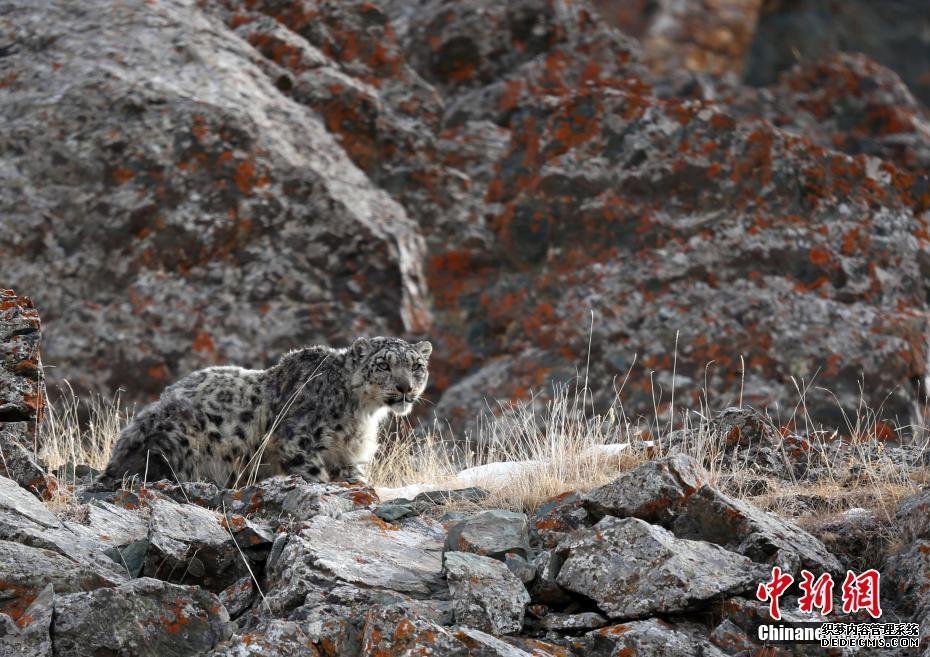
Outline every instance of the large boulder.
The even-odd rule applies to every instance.
[[[59,596],[55,600],[53,631],[56,657],[98,657],[105,654],[120,655],[127,657],[194,657],[212,648],[228,635],[228,613],[214,595],[195,587],[180,586],[148,578],[142,578],[115,588],[104,588],[85,593],[75,593]]]
[[[695,609],[711,601],[749,590],[765,577],[767,571],[745,557],[709,543],[679,539],[665,529],[634,518],[621,519],[606,517],[589,529],[582,529],[564,540],[557,548],[564,560],[557,577],[558,585],[593,599],[601,610],[613,619],[631,619]]]
[[[818,572],[843,573],[843,568],[837,558],[816,538],[796,524],[722,492],[710,483],[711,476],[694,458],[682,453],[648,461],[584,495],[584,506],[595,516],[633,517],[665,526],[681,538],[711,542],[749,557],[759,563],[773,563],[793,572],[802,567]]]
[[[402,207],[368,181],[313,110],[284,95],[261,67],[262,58],[252,46],[190,0],[125,5],[114,16],[111,3],[97,0],[77,5],[19,0],[10,6],[5,38],[18,45],[4,56],[1,145],[6,157],[0,171],[0,213],[15,230],[3,230],[0,242],[7,282],[30,292],[46,311],[45,359],[57,363],[49,378],[110,392],[122,387],[130,400],[150,397],[179,375],[205,365],[230,362],[263,367],[291,347],[312,342],[344,343],[360,332],[395,334],[426,329],[428,318],[422,274],[423,241]],[[9,411],[19,417],[30,403],[24,395]]]

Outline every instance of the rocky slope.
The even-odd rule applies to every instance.
[[[835,655],[812,645],[768,647],[764,654],[755,628],[771,620],[768,604],[754,596],[775,564],[799,580],[801,568],[842,579],[847,568],[883,567],[883,620],[927,620],[930,605],[927,557],[926,493],[903,501],[896,521],[904,544],[886,560],[854,565],[848,552],[838,559],[820,540],[793,524],[718,491],[701,465],[683,454],[649,462],[586,494],[568,492],[547,502],[533,515],[497,510],[441,513],[442,494],[381,503],[371,489],[338,484],[308,484],[295,477],[279,477],[237,490],[219,490],[211,485],[158,483],[110,493],[83,494],[54,515],[34,494],[4,476],[0,481],[0,654],[36,657],[265,656],[309,655],[335,657],[408,655],[526,657],[593,655]],[[798,588],[791,588],[780,602],[784,620],[862,622],[865,615],[835,612],[827,618],[797,611]],[[899,651],[855,650],[854,655],[904,655]],[[857,525],[854,513],[837,521],[848,529]]]
[[[186,370],[221,361],[263,366],[287,348],[310,342],[344,343],[357,333],[429,334],[436,342],[432,398],[457,427],[485,408],[484,397],[514,399],[576,374],[587,362],[591,310],[595,313],[589,377],[600,405],[613,398],[612,380],[626,378],[624,406],[630,415],[668,410],[674,362],[680,404],[695,404],[704,384],[718,408],[741,397],[787,422],[806,418],[840,428],[863,399],[893,425],[914,421],[926,375],[928,247],[927,110],[893,72],[861,56],[807,60],[761,90],[733,82],[753,48],[753,34],[767,34],[771,2],[697,3],[722,13],[718,22],[673,8],[683,3],[627,3],[627,37],[583,3],[537,0],[507,3],[436,0],[326,3],[313,0],[174,0],[122,3],[13,0],[0,17],[0,82],[0,210],[3,283],[29,292],[45,312],[49,377],[109,393],[121,386],[131,399],[147,399]],[[727,26],[721,48],[698,36],[710,23]],[[799,408],[797,385],[810,388]]]

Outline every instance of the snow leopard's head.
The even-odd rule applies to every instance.
[[[396,415],[407,415],[426,387],[428,376],[428,360],[433,347],[429,341],[410,343],[394,337],[357,338],[349,349],[349,353],[355,365],[352,380],[353,389],[363,403],[376,407],[386,407]]]

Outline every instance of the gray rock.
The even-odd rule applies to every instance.
[[[903,535],[905,541],[910,542],[920,539],[930,539],[930,487],[914,495],[906,497],[899,502],[896,512],[895,519]]]
[[[24,422],[10,423],[0,422],[0,476],[4,476],[14,481],[26,490],[42,499],[47,499],[58,490],[59,484],[55,476],[47,472],[32,450],[26,446],[30,443],[31,423]]]
[[[110,23],[112,4],[106,0],[56,5],[14,0],[7,37],[20,44],[12,59],[3,59],[15,79],[32,81],[3,89],[1,141],[14,156],[0,172],[0,214],[18,228],[0,235],[6,277],[56,310],[44,356],[59,366],[48,375],[55,381],[65,373],[83,388],[126,389],[127,401],[142,401],[182,373],[222,362],[256,365],[297,344],[349,342],[361,326],[373,334],[423,331],[428,324],[423,239],[403,208],[370,180],[355,165],[315,111],[286,96],[264,70],[260,53],[211,14],[193,2],[135,3],[121,8],[118,30]],[[66,217],[85,216],[80,227]],[[183,54],[165,43],[183,43]]]
[[[397,607],[376,606],[365,613],[360,653],[361,657],[381,657],[391,655],[433,655],[445,657],[565,657],[565,648],[534,640],[526,649],[519,647],[520,639],[505,637],[499,638],[473,628],[465,627],[447,628]]]
[[[527,562],[524,558],[517,554],[509,552],[505,554],[504,562],[507,567],[519,580],[525,584],[531,583],[536,578],[536,570],[534,566]]]
[[[555,551],[546,550],[539,553],[534,559],[532,563],[535,569],[535,579],[530,589],[531,597],[534,603],[552,606],[560,606],[568,603],[572,600],[570,593],[561,587],[557,581],[557,577],[563,561],[562,557]]]
[[[476,487],[469,487],[464,489],[425,491],[417,495],[412,502],[415,508],[420,511],[426,511],[433,507],[455,503],[476,503],[485,499],[489,496],[489,492],[484,489]]]
[[[268,568],[269,604],[273,609],[287,609],[297,606],[317,581],[340,581],[366,587],[425,596],[441,588],[441,544],[428,534],[387,524],[369,512],[356,512],[339,519],[322,516],[315,517],[298,533],[289,537],[280,550],[280,555],[269,560]]]
[[[194,587],[180,586],[148,578],[142,578],[115,588],[102,588],[91,592],[62,595],[56,598],[53,628],[56,657],[97,657],[108,654],[130,657],[192,657],[211,649],[228,635],[228,614],[215,595]]]
[[[230,618],[235,619],[248,609],[256,597],[257,590],[252,576],[246,576],[235,582],[219,593],[218,597],[220,601],[227,610]]]
[[[919,539],[889,557],[882,573],[883,594],[891,596],[905,610],[918,613],[923,618],[930,612],[930,539]]]
[[[710,477],[701,464],[686,454],[676,454],[671,456],[647,462],[621,475],[610,483],[594,489],[583,497],[583,505],[597,520],[606,515],[621,517],[635,517],[654,524],[668,525],[675,517],[682,502],[709,481]]]
[[[198,583],[215,592],[220,591],[249,573],[233,537],[226,528],[223,518],[215,512],[195,505],[181,504],[157,498],[150,503],[151,513],[149,541],[150,545],[143,571],[145,575],[176,582]]]
[[[39,315],[30,298],[16,294],[13,290],[0,287],[0,429],[7,423],[34,423],[45,403],[40,353],[41,329]],[[14,273],[8,269],[3,273],[7,278]]]
[[[6,619],[6,622],[0,622],[0,655],[22,657],[53,657],[52,639],[50,634],[53,616],[55,593],[53,584],[48,584],[32,601],[21,615],[15,619],[0,615],[0,620]]]
[[[62,525],[56,516],[50,511],[34,496],[21,487],[14,481],[6,477],[0,477],[0,523],[3,527],[0,532],[8,532],[18,525],[36,526],[47,528],[56,528]]]
[[[671,528],[678,537],[712,542],[744,555],[759,563],[772,563],[795,573],[798,565],[814,572],[827,572],[837,575],[846,574],[838,559],[827,550],[823,543],[795,524],[759,509],[748,503],[728,496],[706,484],[687,499],[680,508]]]
[[[725,618],[712,632],[709,637],[710,641],[719,648],[729,654],[735,654],[743,652],[750,652],[756,648],[749,636],[741,628],[728,618]]]
[[[23,612],[25,607],[50,585],[59,593],[68,593],[86,591],[113,584],[107,579],[102,577],[92,569],[52,551],[0,540],[0,612],[5,613],[17,620]]]
[[[307,520],[318,515],[337,517],[346,512],[373,508],[379,499],[372,488],[363,486],[328,483],[308,483],[298,476],[275,476],[241,488],[221,491],[208,505],[218,510],[243,515],[257,514],[273,518],[279,517],[291,520]]]
[[[612,619],[640,618],[659,613],[678,612],[700,607],[708,602],[751,589],[767,574],[764,568],[754,565],[748,558],[708,543],[678,539],[669,531],[634,518],[621,519],[606,517],[591,528],[580,530],[562,542],[556,550],[565,558],[557,577],[558,584],[564,588],[589,597]]]
[[[690,633],[678,630],[675,626],[658,619],[650,619],[609,626],[590,632],[570,643],[577,654],[587,657],[616,657],[620,655],[636,655],[636,657],[665,657],[671,655],[678,657],[724,657],[724,653],[714,646]]]
[[[35,497],[9,479],[0,476],[0,539],[38,548],[42,548],[56,552],[94,573],[102,580],[112,585],[125,581],[126,571],[105,553],[109,546],[100,542],[93,530],[76,523],[64,524]]]
[[[608,621],[603,615],[595,612],[584,612],[575,614],[563,613],[547,613],[539,622],[544,629],[554,631],[566,633],[577,633],[581,631],[596,629],[607,625]]]
[[[459,521],[454,521],[449,525],[444,550],[453,551],[470,552],[502,560],[507,552],[513,552],[525,558],[530,557],[528,522],[526,514],[500,510],[488,510]]]
[[[520,580],[502,563],[489,557],[463,552],[446,552],[443,556],[444,568],[453,602],[453,613],[456,624],[474,627],[493,634],[507,634],[519,632],[522,628],[526,605],[530,602],[530,597]]]
[[[149,535],[149,521],[150,513],[147,509],[139,510],[132,510],[104,501],[94,500],[85,506],[81,524],[89,530],[98,541],[112,547],[121,548],[147,539]],[[77,523],[66,521],[65,527],[76,527]]]
[[[374,510],[374,514],[386,522],[392,522],[415,514],[416,512],[410,504],[403,504],[394,501],[380,505]]]
[[[540,504],[530,520],[531,535],[534,545],[540,545],[547,549],[552,549],[568,534],[582,526],[589,526],[597,520],[583,506],[584,496],[578,492],[570,491],[553,497]]]
[[[219,645],[212,651],[207,653],[207,657],[239,657],[246,655],[257,657],[304,657],[317,654],[313,643],[298,623],[292,621],[272,619],[245,633],[236,635]]]

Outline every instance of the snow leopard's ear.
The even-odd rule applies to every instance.
[[[355,358],[361,359],[368,355],[371,351],[372,347],[370,340],[364,337],[360,337],[355,339],[350,348],[350,351]]]
[[[422,341],[413,345],[415,350],[419,352],[425,359],[429,358],[432,352],[432,344],[428,341]]]

